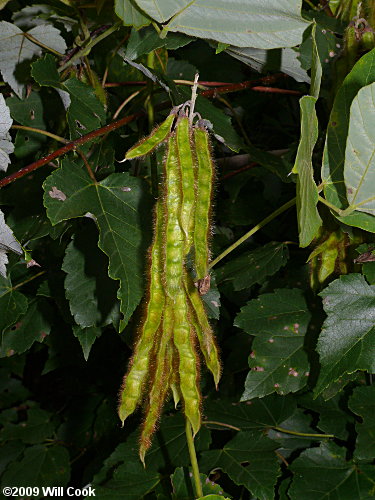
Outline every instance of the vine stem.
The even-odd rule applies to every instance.
[[[280,432],[292,435],[301,436],[299,437],[318,438],[327,438],[327,439],[336,437],[332,434],[326,434],[306,433],[291,430],[276,426],[272,426],[272,430],[273,429]]]
[[[70,142],[69,141],[62,137],[47,131],[40,129],[39,129],[32,127],[20,125],[12,125],[11,128],[14,129],[29,131],[40,134],[46,136],[47,136],[55,140],[64,144],[68,144]]]
[[[56,158],[65,154],[72,150],[75,150],[79,146],[93,139],[106,134],[126,124],[143,115],[143,112],[138,112],[111,123],[99,129],[93,131],[67,144],[44,157],[34,162],[14,173],[0,180],[0,189],[16,180],[25,176],[37,169],[49,163]]]
[[[73,64],[73,62],[88,54],[93,47],[98,43],[107,37],[115,31],[121,26],[122,22],[117,22],[90,42],[76,53],[64,64],[58,69],[59,74],[62,72]]]
[[[192,467],[193,476],[195,487],[197,497],[199,498],[203,496],[203,492],[200,477],[196,453],[192,431],[191,425],[188,419],[186,418],[185,432],[189,451],[190,459]]]
[[[268,216],[244,235],[231,245],[223,252],[210,263],[209,268],[213,267],[226,256],[259,230],[270,222],[278,216],[293,206],[296,202],[296,198],[293,198],[273,212],[273,213]]]

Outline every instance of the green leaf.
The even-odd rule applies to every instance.
[[[323,324],[322,331],[318,340],[317,350],[320,356],[321,370],[315,391],[317,396],[333,381],[337,381],[344,373],[352,373],[358,370],[368,370],[371,374],[375,369],[374,347],[375,337],[375,286],[368,285],[363,276],[358,274],[350,274],[342,276],[333,282],[319,294],[323,299],[323,307],[328,317]]]
[[[195,486],[193,476],[191,469],[178,467],[171,476],[171,480],[173,489],[173,500],[191,500],[194,496]],[[208,496],[203,497],[205,498],[213,497],[223,500],[223,490],[221,486],[212,481],[204,474],[200,474],[200,479],[202,486],[203,494]]]
[[[154,50],[165,46],[170,50],[179,48],[185,46],[193,40],[192,38],[182,34],[171,33],[165,38],[161,38],[154,28],[155,27],[149,27],[139,31],[133,28],[126,48],[125,55],[127,59],[134,60],[138,59],[142,55],[147,54]]]
[[[152,21],[144,15],[133,0],[115,0],[115,12],[118,17],[122,20],[125,26],[133,26],[137,29],[140,29],[141,27],[149,25]]]
[[[159,22],[164,23],[177,13],[189,6],[190,0],[135,0],[140,9],[147,13],[147,15]]]
[[[0,209],[0,278],[6,278],[6,266],[8,262],[7,252],[12,252],[21,255],[22,253],[22,248],[20,244],[14,236],[13,232],[9,226],[5,222],[4,216],[2,211]],[[0,324],[1,326],[1,319]]]
[[[253,429],[263,429],[278,425],[283,422],[292,415],[296,408],[296,401],[290,396],[283,397],[273,394],[262,398],[256,398],[251,401],[251,404],[243,403],[231,403],[227,401],[208,401],[205,405],[205,416],[208,421],[213,421],[209,426],[218,430],[226,430],[231,426],[242,431]],[[221,423],[226,425],[219,425]]]
[[[319,57],[318,47],[316,38],[317,26],[316,22],[314,20],[312,30],[312,55],[311,74],[311,78],[310,95],[318,100],[319,96],[322,76],[322,66],[321,61]],[[315,103],[314,105],[314,112],[315,110]]]
[[[222,495],[210,495],[212,494],[201,497],[197,500],[230,500],[229,498],[221,496]]]
[[[234,290],[236,291],[251,287],[256,283],[262,284],[265,280],[267,276],[271,276],[277,272],[281,267],[285,266],[289,255],[287,246],[285,244],[276,242],[271,242],[261,247],[247,252],[238,257],[233,259],[224,265],[218,268],[215,273],[217,283],[228,281],[232,282]]]
[[[82,328],[78,326],[73,326],[73,332],[74,336],[78,338],[83,352],[84,358],[87,362],[91,348],[95,341],[101,334],[101,329],[93,326],[85,328]]]
[[[349,400],[348,406],[354,413],[362,418],[362,423],[356,423],[357,439],[354,457],[359,460],[373,460],[375,453],[375,385],[365,387],[359,387],[355,388],[352,395]]]
[[[317,98],[309,96],[305,96],[300,99],[301,121],[301,136],[294,167],[292,172],[298,174],[297,181],[297,210],[300,246],[304,247],[308,246],[317,234],[322,224],[322,220],[319,215],[317,208],[318,198],[318,190],[314,180],[313,172],[312,159],[313,150],[318,137],[318,122],[315,109],[315,105]]]
[[[303,351],[304,337],[310,317],[308,309],[301,290],[278,289],[273,294],[265,294],[249,302],[242,308],[235,321],[234,325],[242,328],[248,333],[255,336],[249,360],[250,371],[245,382],[245,390],[241,400],[244,401],[275,392],[282,394],[296,391],[306,385],[309,366],[306,353]]]
[[[145,191],[140,180],[132,177],[127,173],[113,174],[95,185],[86,172],[73,163],[65,160],[62,167],[47,178],[44,184],[44,203],[47,209],[47,214],[53,225],[63,220],[83,216],[88,213],[93,214],[96,219],[99,229],[99,247],[109,256],[109,277],[120,280],[118,296],[121,302],[120,309],[124,316],[120,323],[121,332],[140,301],[143,294],[143,266],[145,247],[143,232],[147,226],[146,222],[149,211],[149,197],[145,195]]]
[[[353,100],[361,88],[375,82],[375,49],[364,55],[355,65],[350,73],[345,79],[336,96],[330,118],[327,130],[326,141],[323,158],[323,163],[321,175],[324,187],[324,193],[327,200],[335,206],[341,209],[345,209],[348,205],[344,180],[344,171],[345,151],[349,126],[350,108]],[[364,229],[368,231],[375,232],[375,220],[374,216],[361,211],[356,211],[351,214],[341,218],[332,212],[337,218],[346,224]]]
[[[334,396],[327,401],[320,397],[313,399],[312,394],[309,393],[299,398],[299,403],[305,408],[307,408],[319,414],[319,420],[317,426],[322,432],[333,434],[338,438],[346,441],[348,437],[348,427],[353,424],[354,420],[351,416],[340,407],[341,404],[339,395]]]
[[[8,155],[14,152],[14,148],[9,131],[13,121],[10,115],[10,111],[6,103],[2,94],[0,94],[0,114],[1,118],[0,123],[0,171],[6,171],[11,161]]]
[[[309,24],[300,16],[301,3],[297,0],[265,0],[260,4],[255,0],[239,0],[229,3],[224,0],[198,0],[189,3],[185,0],[181,4],[180,10],[177,12],[176,2],[161,0],[136,0],[138,5],[149,15],[159,22],[165,22],[171,16],[170,12],[174,12],[174,16],[167,26],[168,31],[178,31],[190,35],[242,47],[253,47],[267,49],[282,47],[291,47],[297,45],[301,42],[303,32]],[[166,4],[176,6],[168,10],[163,8]],[[168,17],[163,16],[165,12]]]
[[[366,500],[373,497],[374,480],[373,473],[373,466],[362,466],[358,468],[354,463],[345,460],[346,449],[338,446],[333,443],[322,443],[319,448],[313,448],[303,451],[299,457],[292,463],[290,467],[294,474],[292,484],[288,492],[291,500],[334,500],[338,499],[343,500]]]
[[[246,64],[257,71],[262,72],[271,70],[280,71],[290,76],[299,82],[303,82],[310,83],[310,78],[307,73],[306,70],[301,67],[301,63],[298,57],[298,52],[290,48],[288,48],[269,50],[250,47],[240,47],[230,46],[226,51],[227,53]]]
[[[70,475],[69,454],[65,447],[58,445],[50,446],[36,445],[27,448],[21,461],[10,464],[7,469],[2,478],[2,486],[22,486],[27,487],[60,486],[65,486],[69,480]]]
[[[374,118],[375,110],[375,82],[361,89],[353,100],[350,110],[350,119],[345,154],[344,176],[347,193],[347,197],[350,207],[356,210],[370,214],[375,216],[375,198],[374,194],[375,176],[375,161],[374,157],[375,151],[375,122]]]
[[[19,440],[27,444],[37,444],[52,436],[54,430],[54,426],[51,421],[52,414],[39,408],[30,408],[27,413],[27,420],[17,424],[7,423],[0,432],[0,437],[2,441],[13,440]]]
[[[45,338],[50,332],[53,316],[52,311],[46,299],[39,299],[33,301],[30,305],[25,315],[19,319],[15,329],[6,329],[2,335],[2,340],[0,352],[0,357],[4,357],[16,353],[23,353],[31,347],[35,341],[43,342]]]
[[[43,116],[43,106],[40,94],[36,92],[32,92],[28,97],[22,100],[15,96],[7,99],[7,104],[10,108],[11,114],[15,121],[22,125],[35,128],[42,130],[46,129]],[[15,143],[15,156],[18,158],[22,158],[39,150],[46,141],[46,136],[29,131],[19,130],[17,132]]]
[[[49,86],[57,88],[61,87],[60,86],[60,77],[56,65],[56,61],[54,57],[50,54],[45,54],[44,57],[40,58],[31,65],[31,75],[39,85],[44,86]]]
[[[101,127],[105,121],[105,111],[102,104],[95,95],[93,88],[81,82],[74,77],[63,83],[63,88],[69,93],[71,100],[67,115],[68,122],[72,139],[75,139],[90,132],[91,131]]]
[[[98,234],[96,228],[91,222],[87,221],[72,238],[67,248],[61,269],[67,273],[65,280],[65,290],[71,312],[77,324],[82,327],[101,326],[113,323],[118,324],[118,308],[116,302],[116,295],[117,287],[115,282],[109,278],[107,273],[108,259],[97,247]],[[97,336],[95,329],[84,331],[77,329],[79,340],[91,345]],[[84,355],[88,357],[89,347],[84,348]]]
[[[21,98],[23,97],[24,84],[18,78],[16,69],[22,62],[31,60],[36,55],[41,54],[41,48],[29,40],[25,37],[22,30],[13,24],[5,21],[0,21],[0,70],[4,79],[11,87],[14,92]],[[49,24],[42,24],[31,29],[27,33],[43,44],[63,54],[66,49],[66,44],[58,29]]]
[[[17,460],[23,451],[25,447],[20,441],[10,441],[12,442],[3,443],[0,449],[0,475],[2,475],[6,469],[9,464]]]
[[[261,500],[269,500],[274,498],[274,489],[279,472],[279,467],[276,456],[274,452],[277,447],[276,443],[265,437],[261,433],[256,432],[247,431],[238,433],[235,438],[228,442],[222,449],[203,452],[199,464],[200,470],[208,473],[216,469],[221,469],[238,485],[243,485],[255,496]]]

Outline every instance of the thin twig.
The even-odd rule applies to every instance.
[[[144,112],[139,112],[111,123],[99,129],[93,131],[67,144],[46,156],[34,162],[14,173],[0,180],[0,188],[5,186],[47,164],[56,158],[65,154],[72,150],[76,149],[79,146],[119,128],[139,117],[144,115]]]
[[[227,428],[237,431],[241,431],[241,429],[232,425],[216,421],[211,421],[206,420],[202,421],[202,424],[207,425],[216,425]]]
[[[32,127],[20,125],[12,125],[11,128],[13,129],[29,131],[40,134],[46,136],[47,136],[55,140],[64,144],[69,144],[67,143],[71,142],[62,137],[47,131],[40,129],[39,129]]]
[[[77,148],[76,150],[77,152],[81,157],[84,163],[90,177],[93,180],[94,184],[97,184],[97,181],[90,165],[85,155],[81,150]]]
[[[129,96],[123,101],[114,114],[113,117],[114,121],[118,116],[125,106],[134,98],[140,93],[144,90],[143,89],[139,89],[141,90],[136,91]]]
[[[231,245],[223,252],[217,257],[209,264],[209,268],[213,267],[226,256],[259,230],[285,211],[293,206],[296,202],[296,198],[293,198],[273,212],[273,213],[268,216],[244,235]]]
[[[65,55],[52,48],[46,45],[38,40],[29,33],[27,32],[23,33],[23,34],[28,40],[46,50],[47,50],[61,58]]]
[[[190,105],[189,122],[190,127],[192,127],[193,121],[195,104],[197,96],[197,90],[198,84],[199,74],[198,71],[195,75],[194,83],[192,89],[192,93]]]

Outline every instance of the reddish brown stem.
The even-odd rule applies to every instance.
[[[269,93],[289,94],[290,95],[303,95],[300,91],[285,89],[271,87],[255,86],[257,87],[252,87],[252,90],[255,91]]]
[[[36,161],[14,173],[0,180],[0,189],[16,180],[25,176],[37,169],[47,164],[56,158],[65,154],[83,144],[91,140],[114,130],[126,124],[143,115],[145,113],[139,112],[113,122],[99,129],[93,131],[67,144],[46,156]]]
[[[250,164],[240,168],[234,171],[232,171],[226,174],[222,177],[222,180],[224,180],[232,177],[238,174],[253,168],[259,164],[255,162],[250,163]]]

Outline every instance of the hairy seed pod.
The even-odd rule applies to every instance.
[[[188,304],[184,290],[183,288],[176,292],[174,307],[174,327],[173,340],[179,356],[179,368],[180,388],[183,399],[185,414],[191,424],[194,435],[198,432],[201,424],[201,413],[200,409],[201,403],[201,397],[199,389],[199,362],[195,347],[193,334],[188,317]]]
[[[197,175],[197,198],[195,210],[194,240],[196,280],[204,279],[208,274],[209,252],[210,222],[212,190],[214,171],[214,167],[212,159],[208,133],[204,128],[196,128],[194,131],[194,139],[198,170]]]
[[[163,206],[161,202],[157,202],[155,208],[154,217],[155,223],[154,236],[154,240],[149,252],[150,267],[149,272],[149,283],[148,296],[146,300],[145,317],[144,321],[140,329],[139,338],[136,344],[128,372],[125,376],[120,393],[120,401],[118,410],[119,416],[122,422],[135,411],[142,398],[142,389],[149,370],[149,366],[150,354],[153,343],[153,339],[159,327],[162,317],[165,299],[164,289],[161,277],[162,267],[162,242]]]
[[[127,152],[125,156],[125,160],[128,160],[144,156],[151,153],[155,148],[165,141],[166,141],[170,133],[174,120],[176,116],[174,112],[172,112],[163,123],[155,128],[154,129],[149,136],[143,139],[130,149]]]
[[[188,117],[185,116],[179,119],[176,129],[176,138],[178,154],[178,158],[181,175],[182,197],[182,202],[180,218],[181,227],[184,233],[186,239],[185,250],[185,254],[189,253],[192,243],[192,237],[194,222],[195,188],[195,176],[193,155],[191,145],[191,130]]]
[[[191,310],[190,315],[190,320],[193,326],[199,342],[200,348],[206,363],[207,367],[213,375],[215,384],[217,389],[221,374],[221,368],[218,350],[213,331],[209,323],[202,299],[192,280],[186,273],[184,279],[184,283],[187,296]]]
[[[141,435],[139,454],[142,461],[144,463],[145,454],[151,445],[151,438],[155,431],[169,387],[169,379],[172,366],[172,359],[171,355],[172,351],[170,345],[172,341],[173,327],[173,305],[169,299],[167,299],[164,312],[162,327],[162,332],[159,343],[159,347],[156,354],[155,363],[155,370],[152,382],[148,405],[146,412]]]
[[[172,394],[174,402],[175,408],[176,409],[178,404],[181,399],[180,384],[178,369],[178,354],[173,343],[168,346],[169,355],[171,356],[172,361],[171,365],[171,369],[169,377],[169,384]]]
[[[164,194],[165,226],[165,245],[164,270],[166,290],[167,295],[173,299],[176,292],[181,289],[182,283],[182,274],[184,262],[184,236],[180,224],[181,200],[181,182],[177,156],[177,150],[175,136],[173,133],[168,142],[168,147],[167,156],[165,162],[165,190]]]

